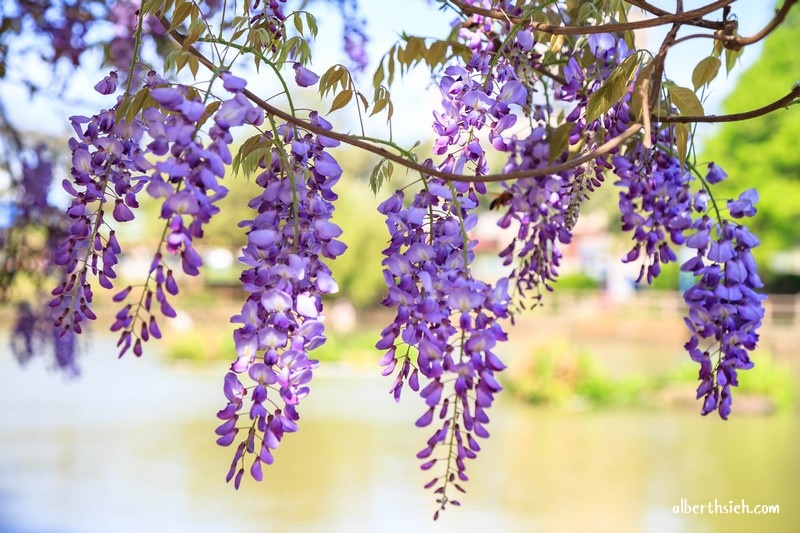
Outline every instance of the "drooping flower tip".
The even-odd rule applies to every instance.
[[[234,93],[241,92],[245,88],[246,84],[245,80],[234,75],[229,72],[224,72],[219,75],[223,81],[223,85],[224,89],[230,92]]]
[[[520,47],[522,51],[526,52],[530,51],[533,47],[534,43],[534,38],[533,33],[529,30],[522,30],[517,33],[517,42]]]
[[[708,166],[708,171],[706,177],[706,181],[711,184],[715,184],[720,182],[724,180],[727,176],[723,169],[716,165],[715,163],[711,162]]]
[[[106,95],[112,94],[116,91],[117,87],[118,76],[115,71],[111,71],[110,73],[94,86],[94,89],[101,94]]]
[[[294,63],[295,76],[295,80],[298,86],[303,87],[309,87],[314,85],[319,81],[319,76],[310,70],[304,67],[298,62]]]
[[[755,206],[759,198],[758,192],[753,187],[741,193],[739,197],[736,201],[730,200],[727,204],[730,214],[734,218],[751,217],[755,215],[757,210]]]

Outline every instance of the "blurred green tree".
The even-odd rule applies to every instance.
[[[751,120],[726,123],[717,129],[717,133],[707,141],[701,155],[701,161],[714,161],[737,179],[721,182],[716,189],[719,200],[734,197],[744,188],[756,187],[760,195],[757,215],[751,223],[753,232],[762,240],[762,246],[753,251],[765,269],[771,269],[776,252],[800,246],[800,151],[797,144],[800,137],[800,123],[794,113],[778,111]],[[753,109],[776,100],[784,95],[800,76],[800,56],[797,52],[797,42],[800,37],[800,11],[792,10],[784,22],[765,43],[760,57],[749,69],[743,72],[735,89],[723,103],[724,113]]]

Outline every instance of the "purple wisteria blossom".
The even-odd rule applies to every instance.
[[[685,292],[684,297],[690,311],[685,321],[693,336],[685,346],[692,359],[700,364],[699,378],[701,383],[697,390],[697,399],[703,398],[702,415],[717,410],[721,418],[727,419],[731,412],[732,402],[731,386],[738,386],[738,371],[753,368],[748,352],[755,349],[759,338],[758,331],[764,316],[763,301],[766,296],[755,291],[763,287],[752,251],[760,242],[744,225],[729,221],[716,221],[705,214],[692,223],[692,233],[686,240],[686,246],[697,251],[696,256],[685,262],[680,269],[695,275],[695,285]],[[747,217],[754,214],[752,194],[748,191],[742,194],[748,206]],[[728,201],[729,208],[744,200]],[[704,339],[711,339],[714,343],[709,346],[703,344]],[[716,171],[711,167],[709,173]]]
[[[54,168],[48,148],[41,142],[32,149],[19,146],[19,176],[12,176],[12,188],[16,194],[11,204],[9,224],[0,228],[0,242],[3,260],[0,264],[0,299],[7,299],[22,277],[35,288],[60,268],[54,262],[55,253],[61,241],[67,234],[67,218],[62,209],[51,203],[49,192],[53,179]],[[51,353],[55,354],[55,368],[70,376],[76,376],[78,372],[74,348],[75,336],[71,333],[61,338],[54,334],[54,316],[46,295],[37,290],[32,296],[27,290],[21,295],[17,295],[15,318],[9,339],[11,351],[22,366],[35,357]]]
[[[319,76],[310,70],[304,67],[299,63],[295,63],[293,67],[295,72],[295,81],[299,87],[309,87],[314,85],[319,81]]]
[[[502,278],[493,286],[474,278],[470,270],[475,242],[467,236],[478,219],[472,211],[479,205],[478,195],[487,193],[484,184],[447,183],[441,179],[426,177],[424,186],[406,207],[401,190],[381,204],[379,211],[386,216],[392,240],[384,252],[384,277],[389,289],[383,305],[397,309],[395,321],[384,329],[376,347],[387,352],[380,362],[386,376],[398,370],[391,391],[397,401],[406,383],[426,400],[427,409],[416,423],[422,428],[438,420],[437,428],[417,457],[423,461],[421,469],[441,472],[425,485],[435,491],[439,505],[434,518],[449,504],[460,505],[448,489],[464,491],[466,460],[474,458],[480,447],[474,437],[487,438],[488,409],[501,388],[493,375],[505,367],[494,352],[496,344],[507,339],[499,321],[509,317],[508,278]],[[484,38],[494,22],[474,16],[475,25],[459,29],[459,36],[474,53],[466,65],[451,64],[438,83],[443,105],[434,114],[433,130],[437,136],[432,152],[445,158],[437,167],[444,172],[481,174],[488,173],[486,149],[508,150],[509,132],[518,118],[514,112],[529,104],[529,91],[518,77],[511,61],[505,56],[492,58],[494,40]],[[515,58],[530,52],[533,45],[532,35],[524,33],[509,45]]]
[[[249,203],[256,217],[239,224],[248,230],[248,241],[240,261],[249,268],[241,275],[242,286],[249,294],[240,314],[230,319],[241,326],[234,332],[237,357],[225,379],[224,390],[228,403],[217,415],[223,422],[216,430],[219,446],[232,445],[240,431],[239,418],[244,415],[250,422],[245,426],[246,434],[237,447],[227,479],[238,489],[245,471],[248,454],[254,458],[249,470],[255,480],[262,481],[262,465],[273,463],[272,450],[277,448],[284,435],[298,430],[298,404],[309,392],[308,384],[318,362],[309,357],[309,352],[325,342],[321,296],[338,292],[338,287],[323,259],[333,260],[347,249],[338,238],[342,230],[330,221],[336,196],[332,189],[343,171],[326,149],[339,143],[326,137],[307,134],[285,123],[274,133],[265,133],[263,139],[273,144],[270,157],[262,161],[263,172],[255,180],[265,190]],[[329,130],[330,124],[312,111],[310,120],[313,125]],[[250,404],[247,410],[244,401],[249,395]]]
[[[572,170],[556,174],[550,174],[539,177],[527,178],[502,183],[505,193],[509,197],[507,210],[498,222],[499,227],[516,229],[511,242],[499,253],[505,265],[511,265],[517,260],[517,266],[511,274],[517,293],[520,298],[518,305],[525,307],[523,298],[532,297],[537,301],[541,299],[541,287],[552,290],[551,282],[555,280],[562,256],[560,245],[568,245],[571,241],[572,218],[571,209],[580,191],[572,187],[576,172]],[[545,167],[549,164],[549,141],[542,121],[526,138],[512,142],[509,149],[512,153],[505,167],[506,172]]]
[[[634,261],[644,254],[645,260],[638,279],[645,278],[649,284],[661,271],[661,264],[676,261],[674,245],[683,245],[696,251],[696,256],[681,264],[681,270],[695,275],[695,284],[683,294],[689,310],[685,321],[693,336],[685,346],[692,359],[701,365],[697,398],[703,398],[702,415],[717,410],[723,419],[727,419],[731,412],[732,398],[730,386],[738,386],[738,371],[752,368],[749,352],[755,349],[764,312],[762,303],[766,296],[755,291],[763,287],[751,250],[760,243],[743,225],[711,216],[717,207],[709,205],[709,191],[702,189],[693,193],[690,188],[694,180],[688,171],[682,171],[678,160],[656,149],[639,148],[640,161],[630,154],[611,158],[620,180],[616,183],[624,188],[619,197],[623,230],[632,231],[636,243],[626,257],[625,261]],[[728,202],[729,214],[734,218],[754,215],[757,195],[753,189],[742,193],[738,200]],[[720,182],[727,174],[712,162],[703,181],[710,184]],[[713,346],[703,345],[704,339],[713,339]]]
[[[54,256],[54,262],[63,269],[62,281],[52,292],[53,298],[49,303],[57,315],[54,323],[61,334],[81,333],[86,321],[95,319],[96,315],[90,308],[94,295],[88,276],[96,276],[100,286],[109,289],[113,287],[112,281],[116,276],[115,268],[121,249],[113,230],[107,231],[109,217],[119,223],[133,219],[132,208],[138,207],[137,195],[146,183],[145,172],[151,168],[140,145],[144,130],[137,118],[130,122],[116,116],[116,107],[91,117],[74,116],[71,120],[76,136],[69,141],[72,157],[72,180],[63,180],[63,189],[73,198],[66,213],[70,224],[67,237],[61,242]],[[113,204],[111,213],[105,208]]]
[[[113,94],[117,88],[118,76],[116,72],[113,71],[94,86],[94,89],[101,94],[106,95]]]
[[[21,365],[25,365],[33,358],[50,351],[53,356],[54,369],[69,377],[76,377],[80,374],[77,362],[77,340],[74,332],[64,334],[53,326],[53,311],[43,303],[33,304],[24,300],[18,304],[15,321],[11,331],[10,346],[13,354]]]
[[[227,194],[227,189],[219,182],[225,177],[225,166],[231,163],[232,157],[228,147],[233,140],[230,129],[247,124],[261,125],[264,116],[242,94],[245,81],[224,71],[220,76],[224,87],[232,96],[223,101],[213,116],[213,123],[208,131],[208,143],[204,144],[197,131],[207,107],[184,86],[163,86],[155,75],[150,80],[150,95],[160,106],[145,109],[143,123],[151,139],[147,151],[162,158],[152,166],[146,190],[151,197],[163,199],[160,217],[168,221],[164,246],[166,253],[179,257],[183,274],[197,276],[203,259],[195,247],[195,240],[203,237],[203,228],[219,210],[216,204]],[[136,356],[142,355],[142,343],[161,336],[153,306],[157,305],[161,315],[174,318],[178,314],[167,299],[179,291],[173,272],[165,261],[160,249],[154,256],[142,295],[137,294],[117,315],[111,331],[120,331],[119,345],[122,355],[131,345]],[[124,301],[131,290],[126,288],[115,296],[115,301]]]
[[[694,197],[691,193],[690,186],[693,180],[689,172],[682,169],[678,160],[659,151],[652,151],[641,148],[639,152],[641,159],[632,154],[611,157],[615,172],[620,179],[615,184],[623,188],[619,195],[619,203],[623,231],[632,231],[635,244],[623,261],[630,262],[643,258],[638,280],[646,279],[648,284],[661,273],[661,264],[677,261],[676,255],[671,244],[680,245],[685,241],[684,233],[692,223],[692,214]]]
[[[376,347],[387,352],[380,362],[384,375],[397,374],[390,391],[398,402],[405,383],[426,400],[427,409],[415,424],[425,428],[437,420],[437,428],[417,457],[424,461],[420,468],[427,471],[435,466],[440,473],[425,486],[434,489],[442,511],[447,504],[460,505],[447,490],[451,487],[463,492],[462,482],[467,481],[465,460],[474,458],[480,447],[473,437],[487,438],[489,434],[485,426],[489,421],[486,411],[501,388],[493,374],[506,368],[494,352],[496,344],[508,338],[498,321],[508,317],[507,279],[500,280],[495,287],[474,278],[469,271],[475,241],[469,241],[466,234],[475,224],[477,217],[469,212],[478,205],[474,188],[462,183],[450,187],[442,179],[430,178],[408,207],[404,206],[404,195],[400,190],[379,206],[379,211],[386,216],[391,238],[389,246],[384,251],[384,276],[390,290],[382,304],[396,309],[396,319],[385,328]]]
[[[173,317],[177,315],[166,295],[177,295],[178,289],[173,272],[164,261],[164,252],[179,256],[183,273],[196,276],[203,261],[193,242],[203,236],[203,227],[219,209],[215,204],[228,192],[219,182],[232,158],[228,147],[233,139],[229,129],[248,123],[259,125],[264,117],[241,93],[245,83],[227,72],[220,75],[231,96],[219,105],[208,133],[209,144],[204,144],[198,133],[208,108],[186,87],[169,85],[153,71],[147,77],[145,89],[158,106],[146,107],[131,120],[117,116],[117,107],[90,118],[73,116],[72,122],[77,137],[70,140],[73,181],[64,180],[63,187],[73,198],[67,213],[71,223],[69,234],[55,254],[55,262],[64,268],[64,279],[54,291],[50,305],[59,312],[55,323],[62,333],[81,333],[83,322],[96,318],[90,306],[94,294],[87,275],[96,276],[100,287],[111,289],[121,248],[108,219],[121,223],[133,220],[138,203],[137,196],[144,187],[150,196],[163,199],[161,215],[167,222],[163,253],[160,246],[152,262],[144,288],[118,314],[110,330],[119,332],[120,356],[132,347],[135,356],[141,355],[143,342],[161,335],[153,309],[155,304],[164,316]],[[123,302],[131,292],[131,286],[115,294],[114,301]]]

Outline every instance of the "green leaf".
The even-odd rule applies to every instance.
[[[302,18],[300,13],[295,12],[293,19],[294,25],[297,31],[302,35],[304,30]]]
[[[149,88],[145,87],[138,91],[134,97],[130,101],[127,107],[120,106],[118,112],[118,116],[123,116],[128,124],[132,122],[134,118],[144,107],[146,101],[150,95]]]
[[[688,152],[689,129],[687,125],[683,123],[675,123],[676,145],[682,174],[685,170],[685,163]]]
[[[176,62],[177,58],[183,51],[179,48],[169,53],[165,58],[164,63],[164,71],[168,72],[176,67]]]
[[[190,70],[192,74],[194,79],[196,80],[199,69],[199,63],[198,59],[194,55],[190,55],[188,62]]]
[[[360,91],[356,91],[356,95],[361,101],[362,106],[365,112],[367,111],[369,107],[369,103],[367,99]]]
[[[649,63],[640,70],[636,79],[631,96],[630,103],[630,116],[632,120],[639,120],[642,116],[643,96],[642,91],[651,89],[650,88],[649,80],[653,70],[653,63]],[[648,104],[652,109],[652,101]],[[649,83],[645,87],[645,82]]]
[[[393,82],[395,73],[395,60],[394,55],[397,47],[395,44],[390,50],[388,54],[389,58],[387,69],[388,73],[388,78],[387,85],[391,86]]]
[[[315,18],[311,13],[307,13],[306,19],[312,35],[315,39],[318,32],[318,26]]]
[[[726,70],[729,74],[735,65],[736,61],[740,56],[743,50],[744,49],[736,50],[729,49],[725,48],[726,66]]]
[[[694,92],[690,89],[673,85],[668,85],[667,88],[671,98],[672,102],[678,109],[682,115],[698,116],[705,114],[702,104]]]
[[[353,94],[353,91],[348,89],[343,91],[336,96],[333,101],[329,113],[330,113],[347,105],[352,98]]]
[[[443,41],[437,41],[432,43],[427,53],[426,60],[431,68],[433,68],[444,62],[448,46],[447,42]]]
[[[189,46],[195,43],[205,30],[206,28],[205,22],[201,19],[195,19],[190,25],[189,30],[182,45],[183,50],[188,50]]]
[[[375,72],[373,79],[373,86],[377,88],[381,85],[385,77],[384,73],[383,58],[382,58],[380,63]]]
[[[709,83],[715,79],[718,73],[721,63],[720,58],[713,56],[708,56],[699,62],[694,69],[692,76],[692,80],[695,91],[700,88],[700,87]]]
[[[172,17],[171,23],[168,31],[172,31],[178,28],[183,22],[190,14],[192,9],[192,2],[186,2],[184,3],[176,4],[176,7]]]
[[[238,175],[240,170],[241,163],[259,142],[262,136],[261,134],[256,134],[245,141],[240,147],[236,155],[233,159],[232,166],[233,173]]]
[[[569,147],[569,137],[571,132],[575,125],[574,123],[567,122],[562,124],[551,133],[549,141],[550,153],[549,162],[552,163]]]
[[[628,90],[628,86],[638,64],[637,55],[631,55],[615,69],[613,73],[608,77],[603,85],[593,94],[590,97],[587,104],[586,117],[587,122],[591,122],[595,120],[621,100]]]
[[[371,189],[376,196],[384,183],[389,180],[393,173],[393,166],[391,162],[386,159],[382,159],[374,166],[370,174],[369,183]]]
[[[206,106],[206,108],[203,114],[198,122],[198,128],[202,126],[208,119],[212,115],[220,108],[221,102],[217,100],[212,102]]]
[[[321,77],[319,83],[319,91],[322,96],[325,96],[329,91],[334,90],[337,83],[341,82],[342,88],[344,88],[349,84],[350,80],[349,71],[341,65],[337,64],[329,68]]]

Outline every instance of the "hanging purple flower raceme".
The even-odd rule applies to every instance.
[[[195,247],[195,240],[203,237],[203,228],[219,210],[217,204],[228,192],[219,182],[225,175],[225,166],[232,162],[229,146],[233,139],[229,129],[247,124],[260,125],[264,116],[242,94],[245,81],[224,71],[221,75],[224,87],[232,96],[220,104],[213,116],[213,123],[209,129],[207,145],[198,134],[203,118],[213,109],[205,105],[186,86],[167,86],[157,75],[151,75],[147,85],[151,96],[160,106],[144,109],[142,123],[151,139],[146,151],[162,159],[154,164],[145,190],[151,197],[163,199],[161,217],[168,222],[164,246],[166,253],[179,257],[183,274],[197,276],[203,259]],[[160,338],[161,334],[154,306],[166,317],[175,317],[177,313],[168,300],[168,296],[178,295],[179,288],[172,270],[166,261],[160,246],[152,261],[144,288],[132,298],[133,302],[123,306],[110,329],[121,333],[118,344],[121,356],[131,347],[136,357],[142,354],[142,345],[152,337]],[[114,300],[120,302],[128,298],[132,290],[130,285],[115,295]]]
[[[18,305],[15,323],[11,332],[10,345],[12,352],[20,364],[24,366],[33,358],[49,351],[53,354],[54,368],[69,377],[75,377],[79,375],[79,369],[77,363],[77,341],[75,332],[69,332],[65,334],[54,327],[51,309],[45,305],[35,306],[24,300]]]
[[[331,221],[336,195],[332,189],[343,171],[326,149],[337,146],[338,142],[324,136],[305,134],[289,125],[281,125],[275,135],[266,132],[263,139],[273,143],[271,156],[262,162],[263,171],[255,181],[265,190],[248,204],[257,214],[253,220],[245,220],[240,225],[248,230],[248,243],[240,260],[249,268],[240,276],[244,289],[250,293],[239,315],[233,317],[231,321],[242,325],[233,333],[238,357],[225,378],[223,390],[229,404],[216,415],[224,422],[216,430],[219,445],[228,446],[235,442],[240,431],[245,428],[247,432],[237,447],[227,478],[238,489],[245,471],[247,454],[254,456],[249,472],[258,482],[263,478],[262,465],[273,463],[272,450],[277,448],[284,435],[298,430],[298,404],[309,392],[308,384],[318,362],[309,357],[309,352],[325,342],[322,308],[322,295],[336,293],[338,288],[323,258],[333,260],[345,251],[346,247],[338,238],[342,230]],[[310,120],[313,125],[330,130],[330,124],[312,111]],[[240,415],[249,418],[249,427],[239,425]],[[249,395],[249,410],[244,404]]]
[[[449,187],[447,183],[437,178],[428,178],[424,189],[415,195],[411,204],[405,208],[403,191],[398,191],[380,205],[379,211],[386,216],[391,238],[389,246],[384,250],[384,277],[390,290],[382,305],[397,308],[396,320],[385,328],[376,347],[387,352],[380,362],[384,375],[397,374],[390,391],[398,402],[405,383],[425,399],[427,409],[415,424],[424,428],[438,420],[437,428],[417,457],[424,461],[420,468],[439,472],[425,487],[434,489],[440,507],[435,516],[449,504],[459,505],[447,489],[463,490],[462,483],[467,480],[465,459],[473,459],[481,448],[474,437],[489,437],[485,426],[489,421],[486,411],[501,388],[493,374],[505,367],[494,352],[495,344],[507,338],[498,320],[508,317],[507,279],[503,278],[495,287],[473,278],[469,270],[475,241],[469,242],[465,233],[474,227],[478,217],[470,212],[478,205],[475,190],[463,182]]]
[[[529,92],[519,79],[511,62],[504,56],[492,63],[493,42],[484,36],[492,29],[492,20],[477,17],[473,28],[462,27],[458,35],[472,48],[473,55],[466,65],[452,65],[447,67],[439,83],[439,88],[442,99],[442,111],[434,111],[434,130],[438,137],[434,145],[434,154],[447,156],[441,168],[446,171],[462,174],[468,163],[474,167],[477,174],[486,174],[488,169],[485,153],[486,140],[498,150],[506,149],[507,141],[502,134],[516,125],[517,117],[512,111],[512,106],[524,106],[528,100]],[[518,52],[528,47],[526,42],[520,42],[518,34],[517,40],[508,45],[510,50]],[[488,126],[487,139],[483,140],[477,134]]]
[[[681,270],[696,275],[695,285],[684,293],[684,298],[690,309],[685,321],[693,336],[685,346],[692,359],[700,364],[699,378],[701,383],[697,390],[697,399],[703,398],[702,415],[717,410],[721,418],[727,419],[731,412],[732,402],[731,386],[738,386],[738,371],[753,368],[749,353],[755,349],[759,338],[758,332],[764,315],[763,302],[767,297],[755,291],[763,287],[751,249],[759,245],[759,240],[744,226],[731,220],[715,220],[705,214],[692,223],[692,233],[686,240],[687,247],[696,250],[697,254],[682,265]],[[753,216],[758,195],[753,188],[727,203],[730,216],[736,219]],[[712,164],[706,179],[712,182],[724,178]],[[712,339],[712,346],[703,346],[704,339]]]
[[[516,232],[510,243],[499,254],[506,266],[518,262],[510,277],[514,281],[517,294],[520,298],[518,305],[524,308],[526,299],[532,297],[537,301],[542,300],[541,287],[552,290],[550,283],[555,280],[562,256],[559,246],[571,243],[571,230],[577,217],[576,196],[582,194],[582,190],[575,187],[577,170],[571,170],[558,173],[501,183],[504,189],[503,198],[500,202],[508,205],[506,212],[497,223],[502,228],[514,227]],[[512,152],[503,171],[510,172],[545,167],[549,165],[550,144],[542,120],[525,139],[510,141],[508,150]]]
[[[709,215],[710,193],[705,187],[723,180],[727,175],[713,163],[709,165],[703,188],[693,194],[691,187],[694,182],[691,174],[673,154],[677,153],[672,131],[655,123],[651,140],[652,147],[646,147],[641,143],[629,146],[625,153],[597,159],[595,169],[597,177],[610,167],[618,177],[619,201],[623,230],[632,232],[635,244],[622,261],[629,262],[643,259],[638,281],[652,282],[661,272],[661,265],[678,260],[673,247],[684,245],[697,250],[697,255],[680,268],[697,276],[695,285],[683,294],[690,310],[685,320],[693,336],[686,346],[692,358],[701,365],[698,398],[704,398],[702,415],[717,410],[724,420],[731,412],[731,386],[738,385],[737,370],[752,368],[748,352],[755,348],[758,338],[757,331],[764,313],[762,303],[764,296],[754,291],[762,287],[750,249],[759,243],[743,225],[721,220],[718,211],[715,223]],[[611,36],[599,35],[589,44],[597,60],[594,87],[610,73],[610,69],[628,55],[626,43]],[[565,101],[578,100],[576,110],[585,105],[585,97],[579,90],[591,70],[582,71],[575,60],[571,59],[564,71],[569,83],[561,89],[560,97]],[[619,135],[629,123],[629,94],[602,117],[604,130],[610,135]],[[757,193],[748,190],[738,201],[728,203],[732,218],[754,215]],[[702,339],[713,338],[717,349],[701,347]]]
[[[57,314],[55,325],[62,335],[82,332],[84,322],[97,318],[90,306],[93,296],[89,275],[96,276],[100,286],[109,289],[113,287],[112,281],[116,276],[115,267],[121,250],[113,229],[109,230],[109,217],[119,224],[134,219],[133,208],[138,207],[137,195],[146,183],[144,172],[151,168],[140,145],[144,131],[137,118],[129,121],[116,115],[118,105],[90,118],[77,116],[71,118],[72,125],[77,135],[69,141],[72,157],[72,181],[64,180],[62,184],[64,189],[72,198],[67,214],[70,224],[67,237],[62,241],[54,256],[54,262],[63,269],[63,280],[52,292],[53,298],[49,304]]]
[[[623,188],[619,195],[619,203],[623,231],[632,231],[635,244],[622,261],[631,262],[643,257],[643,261],[637,281],[646,280],[648,284],[661,273],[661,264],[677,261],[672,245],[682,245],[685,241],[684,233],[692,223],[693,196],[689,188],[693,180],[690,173],[682,168],[677,158],[667,155],[657,147],[653,149],[639,148],[624,155],[611,157],[615,173],[620,178],[615,184]]]
[[[550,164],[546,109],[531,100],[538,80],[536,71],[530,67],[536,64],[540,56],[534,49],[535,41],[532,33],[525,29],[515,32],[502,51],[495,50],[496,42],[489,34],[496,30],[494,20],[473,15],[471,24],[460,29],[459,36],[473,51],[472,57],[464,67],[456,65],[447,68],[440,82],[444,112],[435,114],[434,129],[439,136],[433,152],[446,155],[452,146],[461,147],[459,152],[449,154],[441,169],[458,173],[463,173],[468,162],[478,175],[488,171],[482,141],[475,134],[488,125],[487,139],[494,149],[511,154],[504,170],[508,172],[544,167]],[[504,191],[491,207],[508,205],[508,209],[499,222],[500,227],[509,228],[513,222],[519,227],[512,241],[500,254],[507,266],[518,260],[520,264],[512,273],[518,295],[523,296],[554,279],[561,255],[557,245],[570,243],[570,233],[576,197],[583,193],[584,186],[576,186],[582,168],[560,174],[501,183]],[[513,109],[519,109],[531,119],[533,130],[521,139],[512,133],[518,118]],[[554,162],[563,162],[567,151],[554,158]],[[485,193],[483,186],[477,185],[478,192]],[[506,9],[516,10],[509,4]]]

